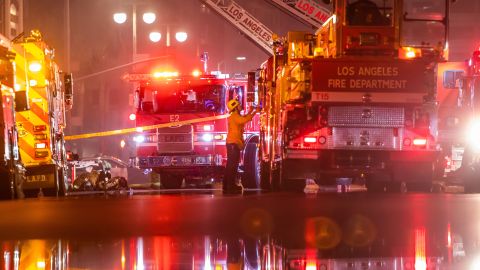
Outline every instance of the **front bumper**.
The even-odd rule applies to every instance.
[[[203,167],[218,166],[222,166],[223,159],[221,155],[166,155],[162,156],[136,157],[136,166],[142,169],[157,168],[182,168]]]
[[[436,151],[402,151],[380,150],[320,150],[296,150],[288,149],[283,160],[283,177],[291,179],[300,179],[309,178],[313,179],[326,178],[334,179],[344,177],[355,178],[370,174],[393,175],[395,179],[401,179],[405,181],[417,179],[419,175],[424,175],[425,180],[431,177],[430,175],[437,167],[437,163],[440,159],[440,152]]]

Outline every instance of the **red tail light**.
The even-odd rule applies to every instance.
[[[317,142],[317,138],[315,137],[304,137],[303,141],[305,142],[303,143],[315,143]]]
[[[36,132],[42,131],[46,131],[46,125],[36,125],[33,127],[33,131]]]

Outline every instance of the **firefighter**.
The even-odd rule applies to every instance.
[[[254,116],[259,110],[258,108],[251,107],[246,115],[240,115],[240,104],[238,100],[232,99],[227,104],[228,109],[231,114],[228,119],[228,131],[226,140],[227,156],[227,160],[226,169],[223,180],[223,192],[227,194],[241,194],[244,188],[236,183],[238,167],[240,160],[240,152],[244,147],[244,140],[243,138],[244,126],[247,122],[251,121]]]
[[[383,16],[379,10],[378,6],[373,2],[369,0],[359,0],[355,2],[348,5],[347,10],[347,20],[350,25],[354,25],[358,26],[359,25],[363,26],[368,25],[388,25],[388,20]]]

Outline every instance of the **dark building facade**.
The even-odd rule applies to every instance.
[[[0,0],[0,33],[4,36],[11,40],[21,33],[23,32],[23,0]]]

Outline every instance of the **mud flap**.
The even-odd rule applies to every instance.
[[[45,195],[48,196],[57,196],[59,190],[57,186],[57,180],[59,183],[59,176],[56,170],[55,165],[46,165],[31,167],[26,168],[25,176],[25,180],[23,183],[23,191],[27,197],[33,197]]]

